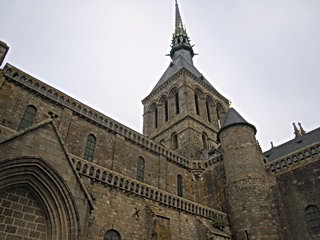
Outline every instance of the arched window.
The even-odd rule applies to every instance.
[[[320,234],[320,211],[318,207],[314,205],[309,205],[305,210],[306,217],[308,226],[309,226],[310,230],[312,235]]]
[[[91,161],[92,161],[95,148],[96,144],[96,139],[94,135],[92,134],[90,134],[87,138],[86,147],[85,145],[84,154],[84,159]]]
[[[206,101],[207,118],[209,122],[211,122],[211,118],[210,103],[208,99]]]
[[[195,103],[196,114],[199,115],[200,115],[199,100],[199,96],[196,92],[194,95]]]
[[[207,137],[206,133],[202,133],[202,138],[203,148],[206,149],[207,149],[208,145],[207,141]]]
[[[137,180],[143,182],[144,180],[144,176],[145,162],[143,158],[141,157],[139,157],[137,163]]]
[[[118,231],[112,229],[110,230],[109,230],[105,233],[104,238],[104,240],[121,240],[121,236]]]
[[[178,138],[177,133],[173,133],[171,137],[172,144],[171,145],[172,149],[174,150],[178,148]]]
[[[21,130],[31,126],[35,118],[37,111],[37,109],[32,105],[28,105],[26,108],[26,109],[22,118],[19,126],[19,130]]]
[[[177,91],[175,94],[175,100],[176,114],[179,114],[180,113],[179,100],[179,94]]]
[[[165,121],[168,121],[169,117],[168,101],[169,100],[165,100],[164,104],[165,110]]]
[[[179,173],[177,176],[177,195],[181,197],[183,197],[183,179],[181,175]]]

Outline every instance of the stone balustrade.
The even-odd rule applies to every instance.
[[[103,127],[122,136],[127,140],[132,142],[137,145],[154,153],[165,156],[168,160],[179,165],[181,167],[188,169],[190,169],[189,163],[188,159],[178,154],[147,138],[141,134],[112,119],[76,100],[44,83],[21,71],[10,64],[6,64],[4,71],[5,76],[13,81],[17,82],[26,87],[36,92],[41,95],[46,97],[55,102],[71,110],[88,119],[94,123]]]
[[[213,219],[227,223],[228,221],[227,214],[207,207],[178,196],[159,189],[150,185],[143,183],[120,174],[85,160],[72,155],[71,157],[75,168],[79,173],[81,175],[83,175],[89,178],[93,181],[96,181],[122,190],[136,195],[145,198],[155,201],[165,206],[175,208],[180,211],[199,216],[209,219]]]
[[[272,162],[268,163],[265,165],[267,170],[272,173],[277,173],[283,171],[288,171],[305,161],[310,160],[315,157],[319,157],[320,155],[320,144],[319,142],[300,150],[285,156],[277,160],[273,160]]]
[[[211,166],[222,161],[223,161],[223,155],[221,154],[217,155],[216,154],[213,158],[209,158],[211,159],[205,161],[201,160],[195,160],[191,162],[191,169],[194,170],[198,170],[202,169],[202,170],[206,169]]]

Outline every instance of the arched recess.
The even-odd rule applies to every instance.
[[[7,191],[13,188],[23,188],[36,196],[38,202],[46,218],[47,234],[47,240],[72,240],[79,239],[79,216],[70,190],[59,173],[43,159],[36,157],[19,157],[19,158],[0,160],[0,193]]]
[[[208,149],[208,137],[206,133],[204,131],[201,136],[202,137],[202,141],[203,147],[204,149]]]
[[[219,103],[217,103],[216,106],[216,110],[217,118],[218,126],[220,129],[224,120],[225,114],[226,112],[223,106]]]
[[[178,149],[179,145],[178,140],[178,136],[176,132],[174,132],[171,136],[171,149],[174,150]]]
[[[212,120],[212,110],[214,106],[214,102],[210,96],[206,96],[206,108],[207,118],[208,122],[211,122]]]
[[[177,88],[178,87],[174,87],[170,90],[169,95],[170,103],[171,115],[173,116],[180,113],[180,99],[179,92]]]
[[[194,97],[195,111],[197,115],[201,115],[202,109],[201,110],[202,100],[203,95],[202,91],[198,88],[196,88],[194,93]]]
[[[151,112],[150,121],[152,127],[151,130],[154,129],[156,129],[158,126],[158,110],[157,105],[155,102],[151,104],[149,110]]]

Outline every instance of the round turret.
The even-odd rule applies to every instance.
[[[223,153],[226,178],[226,184],[225,193],[227,202],[227,206],[231,225],[235,239],[281,239],[279,232],[277,213],[274,206],[275,204],[271,182],[264,168],[262,158],[262,154],[257,146],[255,137],[256,129],[253,125],[249,123],[234,109],[230,108],[227,113],[226,117],[218,136],[221,143],[221,148]]]

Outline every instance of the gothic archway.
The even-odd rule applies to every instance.
[[[7,212],[13,215],[15,211],[17,219],[20,212],[12,208],[16,208],[20,204],[20,199],[25,198],[29,202],[21,207],[26,211],[19,211],[23,214],[22,219],[27,222],[19,223],[23,225],[29,223],[29,225],[36,224],[35,240],[39,234],[44,237],[40,239],[55,240],[73,240],[78,239],[78,230],[79,230],[77,210],[70,190],[59,173],[43,159],[35,157],[21,157],[19,158],[0,160],[0,196],[11,197],[8,202]],[[7,226],[17,234],[19,226],[14,224],[15,220]],[[8,231],[3,233],[9,235]],[[27,231],[32,231],[27,228]]]

